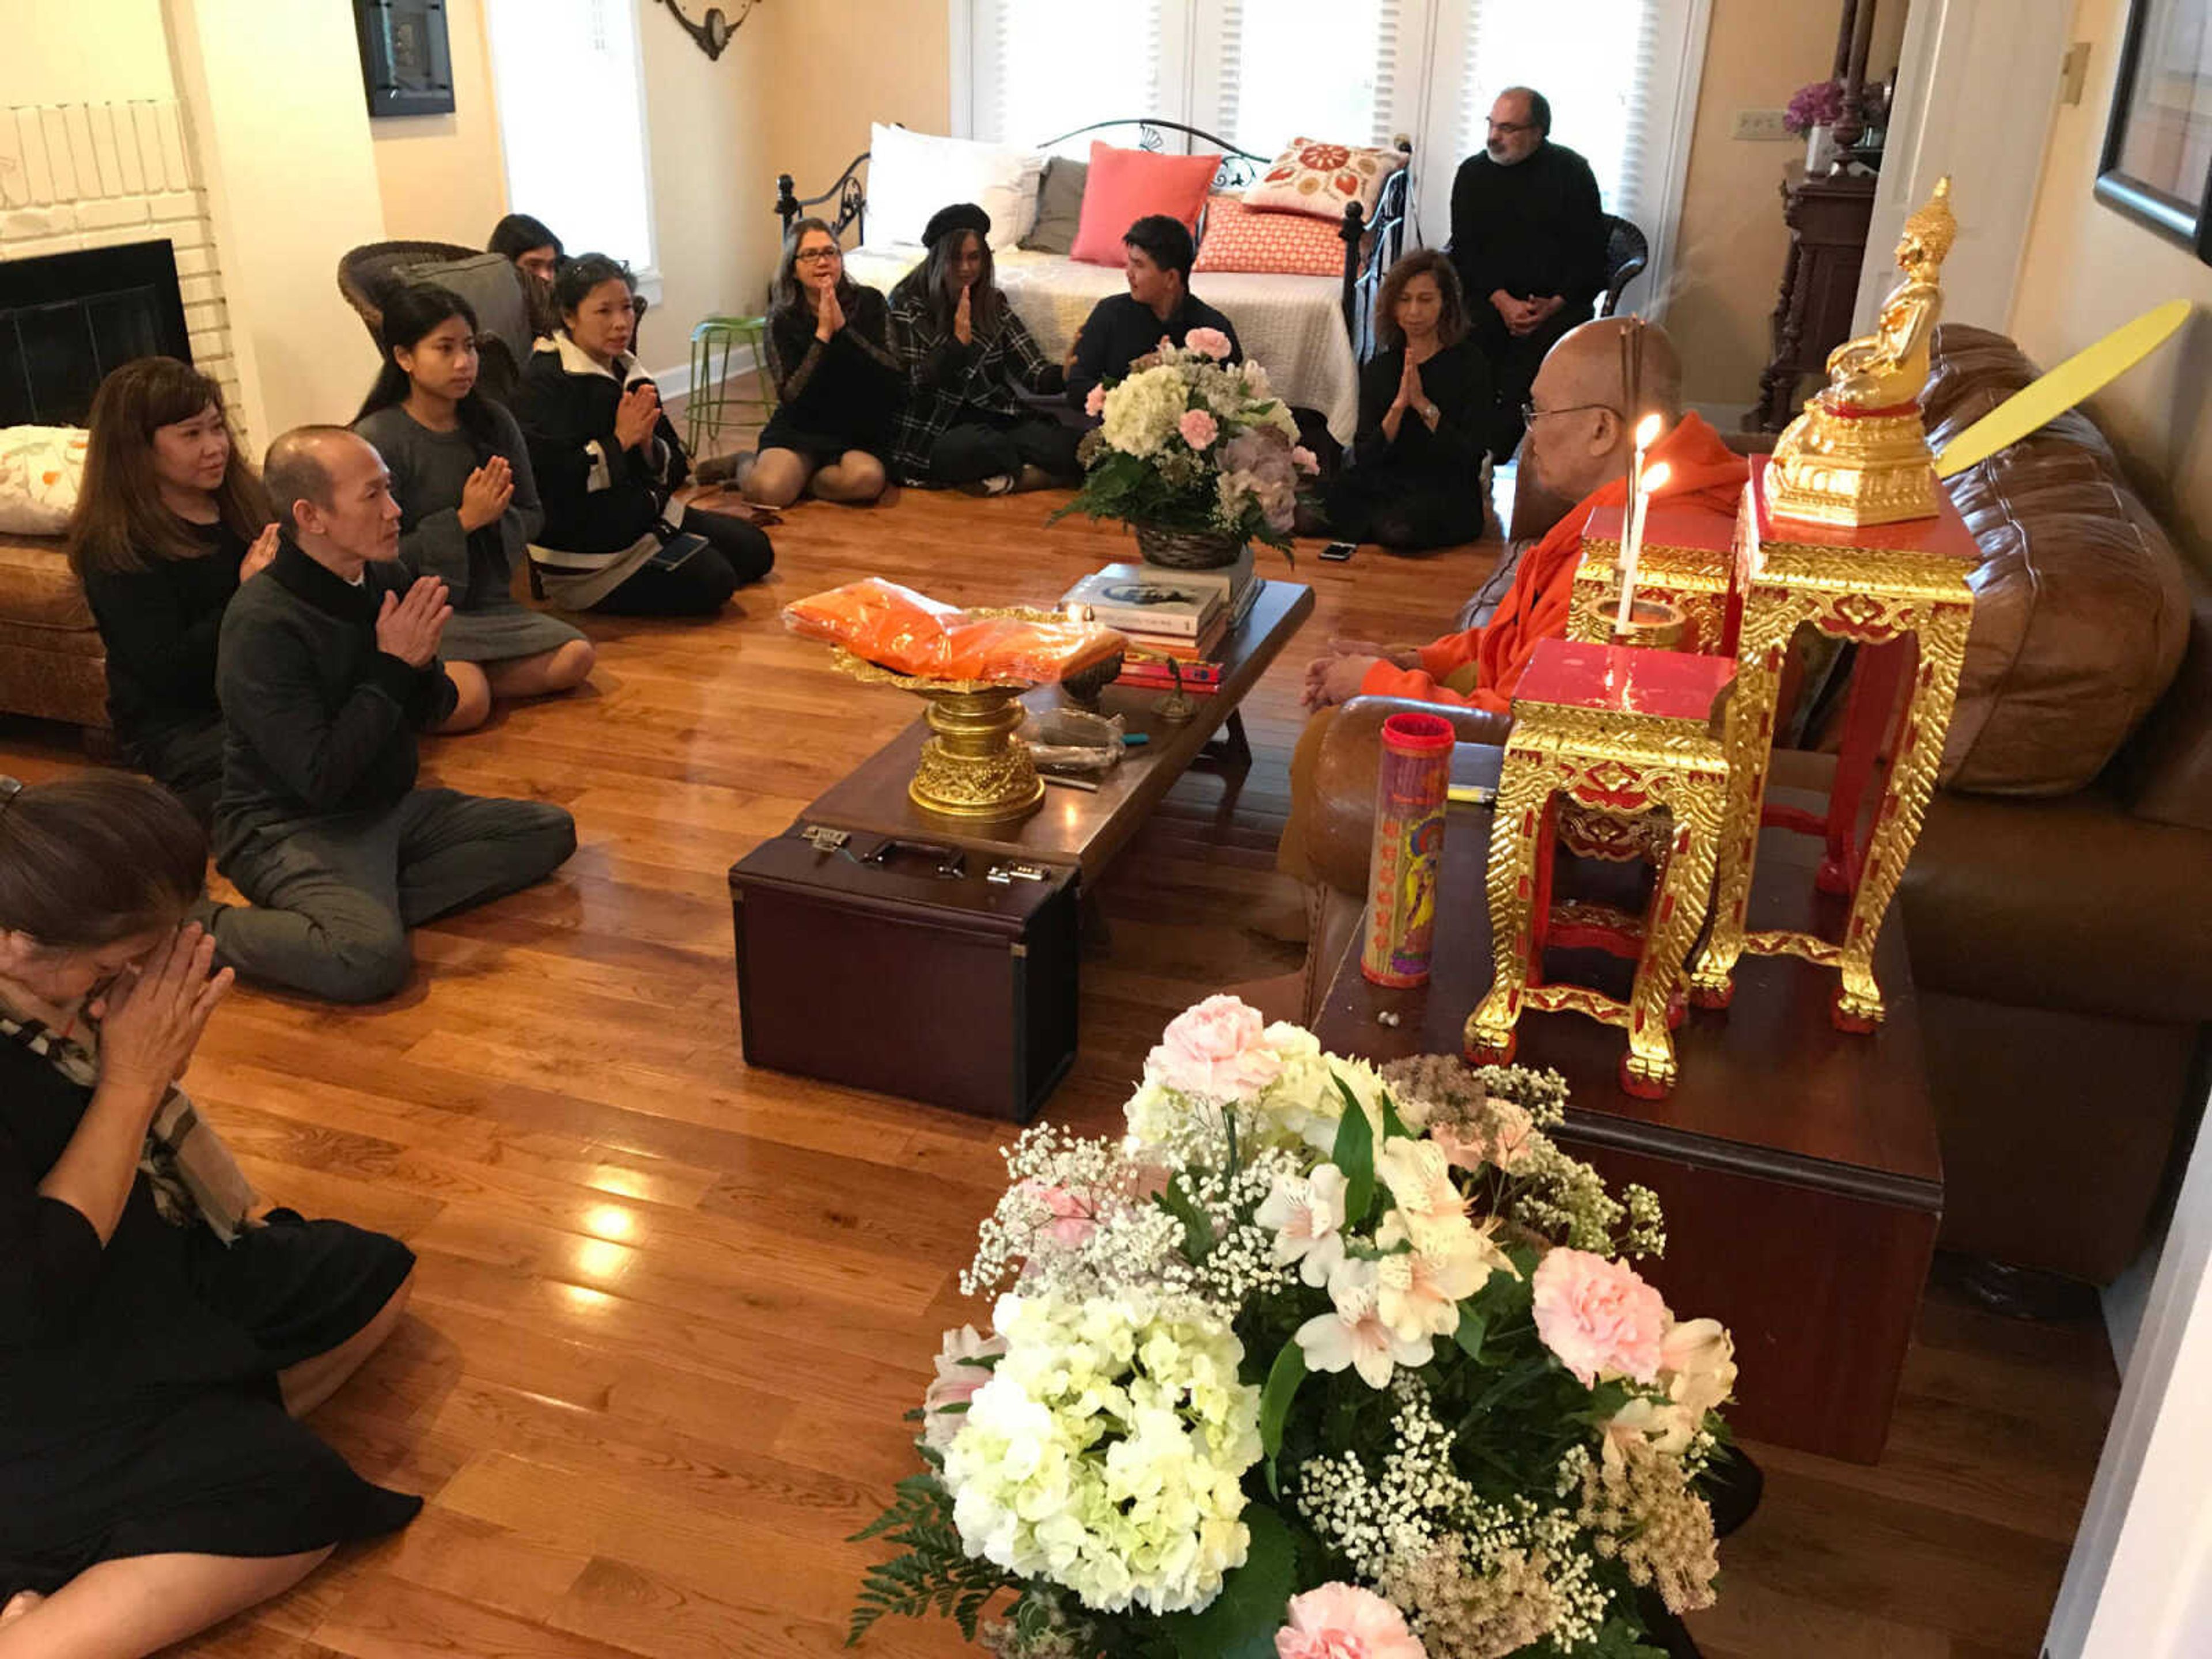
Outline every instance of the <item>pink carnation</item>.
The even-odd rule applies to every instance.
[[[1278,1659],[1427,1659],[1424,1644],[1412,1633],[1398,1607],[1364,1588],[1335,1581],[1292,1598],[1288,1604],[1288,1623],[1274,1637]]]
[[[1096,1224],[1089,1202],[1064,1187],[1030,1181],[1020,1183],[1023,1193],[1044,1208],[1051,1218],[1040,1229],[1054,1244],[1067,1250],[1079,1248],[1091,1237]]]
[[[1107,392],[1103,385],[1094,385],[1087,394],[1085,405],[1086,415],[1097,419],[1102,415]]]
[[[1291,452],[1291,458],[1293,464],[1299,471],[1310,476],[1317,474],[1319,469],[1317,458],[1310,449],[1304,446],[1295,446]]]
[[[1540,1338],[1585,1387],[1594,1387],[1601,1375],[1623,1375],[1648,1384],[1657,1376],[1669,1316],[1661,1295],[1628,1267],[1591,1253],[1554,1248],[1545,1255],[1533,1279],[1534,1318]]]
[[[1203,451],[1213,443],[1218,435],[1218,425],[1214,416],[1206,410],[1194,409],[1184,411],[1178,422],[1178,429],[1185,442],[1194,451]]]
[[[1185,342],[1186,348],[1198,352],[1217,362],[1226,361],[1232,349],[1229,337],[1224,331],[1210,327],[1200,327],[1188,331]]]
[[[1248,1098],[1275,1079],[1282,1062],[1264,1040],[1264,1023],[1259,1012],[1232,996],[1214,995],[1185,1012],[1167,1027],[1161,1043],[1147,1055],[1144,1071],[1148,1080],[1180,1093],[1218,1103]]]

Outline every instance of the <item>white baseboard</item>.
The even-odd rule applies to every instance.
[[[683,364],[665,369],[647,371],[659,390],[664,402],[688,395],[692,392],[690,363],[688,358]],[[756,348],[748,346],[732,349],[729,355],[727,380],[759,368],[759,354]]]

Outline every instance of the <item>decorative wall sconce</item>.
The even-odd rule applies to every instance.
[[[681,0],[662,0],[665,5],[710,60],[718,60],[738,27],[746,20],[757,0],[736,0],[734,20],[720,6],[708,7],[702,20],[696,21],[687,14]]]

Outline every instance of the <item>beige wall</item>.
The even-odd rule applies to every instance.
[[[167,0],[179,88],[191,109],[222,253],[227,298],[246,391],[247,425],[265,435],[301,422],[349,420],[373,376],[377,355],[360,320],[340,296],[334,277],[340,257],[351,247],[385,238],[381,206],[350,9],[338,4],[269,5],[265,0]]]
[[[775,244],[774,191],[766,150],[768,101],[774,73],[769,43],[775,16],[789,7],[760,6],[738,31],[720,61],[710,62],[663,6],[643,6],[638,23],[647,104],[656,254],[663,290],[642,331],[641,355],[648,368],[661,375],[688,362],[690,330],[708,314],[757,314],[762,307]]]
[[[1738,111],[1783,107],[1799,86],[1826,77],[1832,67],[1841,7],[1832,0],[1713,0],[1666,323],[1686,359],[1685,396],[1692,402],[1747,409],[1771,349],[1769,323],[1788,250],[1778,185],[1787,167],[1802,165],[1803,143],[1748,142],[1730,136]],[[1887,76],[1896,64],[1908,6],[1904,0],[1881,0],[1869,54],[1869,79]]]
[[[481,248],[493,226],[507,210],[506,185],[481,0],[447,0],[447,11],[456,108],[449,114],[380,118],[369,123],[386,231],[392,239],[436,240]]]
[[[708,313],[756,313],[763,308],[779,247],[774,206],[775,175],[789,172],[801,194],[822,191],[867,143],[871,121],[901,122],[928,132],[945,132],[949,123],[948,9],[944,0],[869,0],[861,9],[785,3],[756,9],[719,61],[710,63],[660,7],[647,4],[640,19],[653,185],[655,232],[663,295],[645,327],[643,357],[659,373],[685,363],[691,325]],[[855,28],[864,24],[868,51],[854,52]]]
[[[0,0],[0,105],[39,106],[171,97],[174,94],[160,0]]]
[[[871,123],[902,124],[921,132],[950,132],[949,9],[945,0],[869,0],[863,9],[868,50],[854,51],[854,15],[836,5],[778,5],[773,16],[775,72],[769,173],[771,192],[774,174],[789,173],[801,197],[826,191],[848,163],[868,147]]]
[[[2080,0],[2073,38],[2091,43],[2092,57],[2082,101],[2059,108],[2047,156],[2010,330],[2025,350],[2046,368],[2153,306],[2179,296],[2194,300],[2198,307],[2182,333],[2094,399],[2089,410],[2122,451],[2138,483],[2200,568],[2212,576],[2212,418],[2208,418],[2206,387],[2212,383],[2212,269],[2148,227],[2095,200],[2092,193],[2126,15],[2125,0]]]

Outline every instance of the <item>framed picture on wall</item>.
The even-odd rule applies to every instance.
[[[2095,191],[2099,198],[2193,248],[2200,258],[2212,264],[2212,0],[2132,0]]]
[[[445,0],[352,0],[369,113],[374,118],[449,113],[455,109]]]

